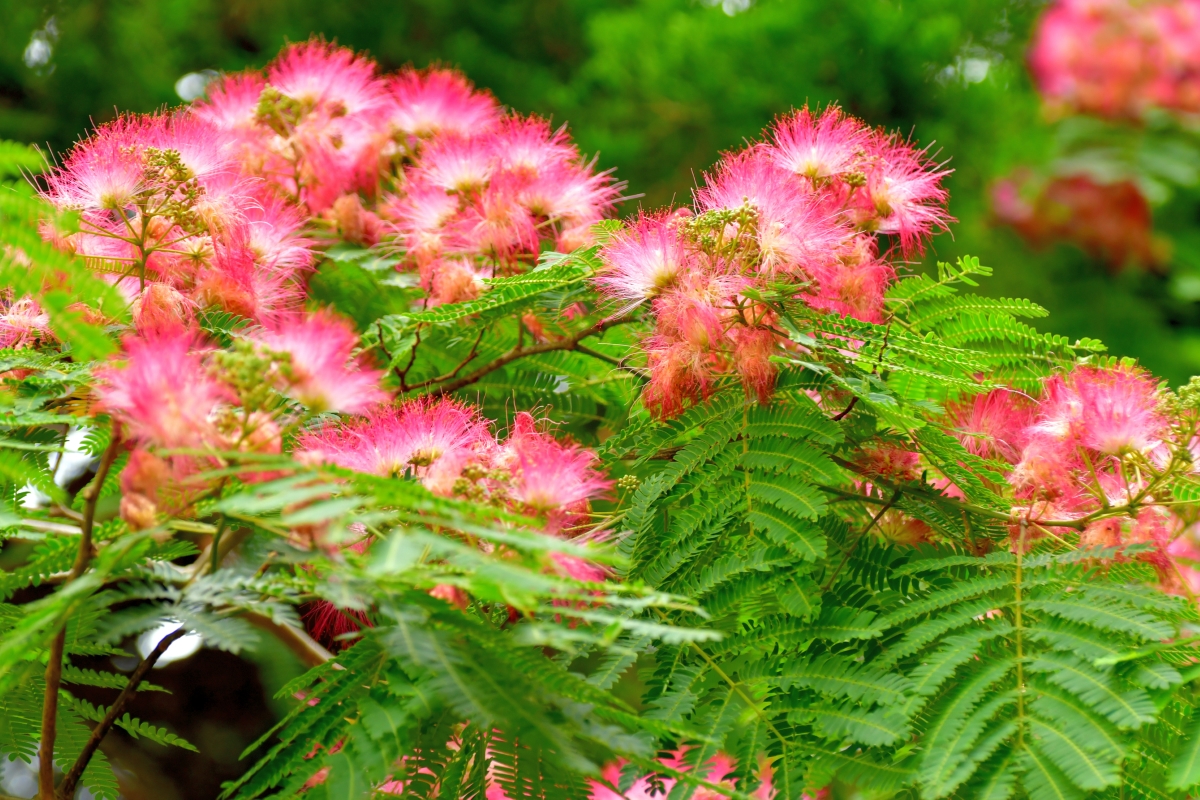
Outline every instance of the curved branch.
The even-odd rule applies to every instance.
[[[305,632],[290,625],[279,623],[263,615],[251,612],[242,614],[242,618],[259,628],[272,634],[293,652],[309,668],[318,666],[332,659],[333,654],[313,639]]]
[[[187,631],[182,627],[159,640],[154,649],[140,662],[131,675],[129,681],[103,718],[92,731],[80,754],[59,785],[58,796],[61,800],[72,798],[78,781],[99,745],[132,699],[145,676],[172,643],[184,635]]]
[[[438,378],[408,387],[408,391],[437,385],[436,391],[443,394],[448,394],[470,385],[512,362],[528,356],[547,352],[580,350],[580,343],[588,337],[599,334],[611,327],[635,321],[631,314],[623,317],[602,319],[594,324],[565,338],[523,346],[518,345],[508,352],[462,377],[455,379]]]
[[[54,775],[54,749],[57,732],[57,716],[65,643],[66,624],[65,619],[52,641],[45,673],[45,689],[42,713],[39,754],[39,795],[42,800],[55,800]],[[76,580],[85,572],[92,557],[93,543],[93,531],[96,507],[104,483],[120,448],[120,434],[114,424],[109,445],[103,455],[94,479],[83,491],[81,495],[84,501],[83,519],[80,526],[80,538],[76,560],[67,578],[67,582]]]

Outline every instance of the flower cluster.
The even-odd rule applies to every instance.
[[[619,787],[624,761],[617,761],[604,766],[599,780],[590,780],[589,800],[653,800],[666,797],[678,782],[676,778],[662,775],[649,775],[641,777],[626,791],[618,793],[609,787]],[[687,762],[687,747],[681,749],[660,758],[659,762],[668,770],[693,773],[702,780],[729,790],[736,789],[737,779],[732,777],[737,763],[725,753],[719,753],[697,768]],[[769,763],[764,759],[758,771],[759,785],[750,796],[755,800],[770,800],[777,796],[772,783],[772,771]],[[490,774],[485,800],[511,800],[502,787]],[[379,794],[404,795],[406,783],[402,780],[390,780],[376,789]],[[697,800],[720,800],[728,795],[701,786],[690,795]],[[814,795],[804,794],[801,800],[825,800],[829,790],[821,790]],[[321,773],[318,780],[310,781],[309,785],[316,785],[325,781],[326,775]],[[450,749],[457,749],[457,743],[451,742]]]
[[[43,196],[60,209],[79,212],[79,230],[67,234],[46,228],[46,238],[83,257],[89,265],[106,276],[134,302],[137,319],[154,328],[168,322],[186,323],[192,309],[212,306],[258,320],[301,304],[304,290],[298,279],[312,264],[311,242],[300,234],[303,220],[298,210],[271,192],[265,184],[244,176],[227,137],[216,127],[184,111],[159,114],[122,117],[101,127],[74,148],[59,167],[48,174]]]
[[[591,242],[591,226],[610,212],[621,188],[605,173],[595,173],[561,129],[555,130],[539,117],[497,116],[491,124],[476,126],[469,136],[450,131],[424,141],[404,170],[402,186],[385,200],[380,212],[389,222],[406,254],[406,261],[419,269],[422,282],[434,304],[473,299],[481,290],[480,278],[502,271],[513,271],[535,261],[544,241],[565,252]]]
[[[1029,57],[1030,67],[1040,92],[1053,108],[1110,117],[1139,118],[1151,107],[1187,113],[1200,112],[1200,2],[1192,0],[1057,0],[1040,19]]]
[[[508,437],[501,443],[477,408],[447,398],[435,399],[427,397],[407,401],[397,406],[378,406],[363,417],[324,426],[299,437],[296,457],[312,463],[332,463],[352,470],[383,476],[411,476],[437,495],[461,497],[542,518],[546,532],[564,536],[585,522],[590,501],[603,495],[611,485],[595,467],[595,453],[538,430],[534,417],[525,411],[517,414]]]
[[[126,338],[120,360],[96,370],[97,410],[110,414],[119,425],[124,442],[135,448],[122,475],[122,517],[135,530],[154,526],[163,514],[186,515],[195,499],[213,487],[198,474],[221,465],[228,452],[281,453],[284,427],[299,425],[312,411],[357,411],[389,397],[378,386],[379,373],[361,362],[352,352],[356,337],[347,323],[324,312],[308,316],[284,317],[247,332],[230,352],[208,346],[196,330],[178,325],[163,330],[150,329]],[[289,397],[304,403],[309,410],[301,414],[284,399]],[[272,476],[250,472],[240,475],[244,481],[263,480]],[[189,453],[170,452],[160,457],[157,451],[193,451]]]
[[[1153,546],[1143,557],[1159,568],[1165,588],[1178,590],[1199,576],[1175,563],[1175,556],[1194,557],[1195,548],[1183,534],[1185,523],[1172,513],[1167,479],[1174,473],[1192,471],[1195,419],[1173,412],[1174,397],[1161,392],[1156,381],[1139,368],[1124,366],[1102,367],[1084,366],[1046,380],[1040,398],[1035,401],[1013,390],[997,389],[950,408],[952,430],[970,452],[1005,466],[1014,497],[1014,537],[1036,538],[1079,531],[1081,547],[1116,547],[1133,543]]]
[[[406,477],[417,480],[436,495],[461,498],[538,518],[544,532],[558,536],[573,536],[588,522],[589,502],[604,495],[612,485],[597,468],[594,452],[539,431],[534,417],[524,411],[516,415],[509,436],[501,443],[477,408],[452,399],[424,397],[394,405],[379,405],[360,418],[329,424],[302,434],[297,440],[295,457],[304,463],[325,463],[383,477]],[[337,637],[370,623],[361,613],[348,616],[325,601],[314,603],[304,617],[310,634],[331,646],[338,646]],[[604,581],[606,573],[594,564],[563,554],[552,554],[553,569],[560,574],[583,581]],[[459,588],[438,584],[429,593],[464,608],[469,600]],[[371,544],[365,535],[351,546],[361,553]]]
[[[568,250],[590,241],[590,227],[610,212],[620,190],[607,173],[596,173],[562,129],[554,130],[545,120],[503,112],[492,95],[476,90],[458,73],[443,69],[407,70],[381,77],[370,59],[319,40],[289,46],[265,71],[225,76],[211,86],[207,98],[193,106],[194,116],[220,129],[236,151],[244,174],[265,181],[273,190],[333,224],[344,239],[370,245],[391,236],[405,254],[404,265],[417,268],[433,303],[462,301],[480,293],[479,278],[535,259],[544,241]],[[362,197],[377,203],[377,212],[363,207]]]
[[[705,185],[695,192],[694,207],[643,216],[604,245],[601,254],[608,268],[597,280],[602,293],[630,308],[648,301],[657,327],[646,343],[650,378],[645,401],[663,416],[671,416],[710,393],[721,376],[736,373],[748,392],[764,400],[772,393],[776,370],[769,358],[779,343],[773,310],[757,298],[773,293],[801,299],[812,308],[874,322],[883,321],[883,294],[895,275],[894,259],[919,253],[930,236],[948,225],[947,194],[941,180],[948,174],[906,139],[874,129],[832,106],[817,114],[807,108],[781,119],[770,129],[768,140],[727,155],[705,176]]]
[[[1133,181],[1100,183],[1090,176],[1081,174],[1060,176],[1045,180],[1037,180],[1027,171],[1019,171],[994,185],[992,195],[992,210],[997,220],[1011,227],[1034,246],[1041,247],[1059,239],[1073,242],[1086,252],[1116,269],[1129,265],[1151,267],[1164,262],[1164,248],[1153,235],[1150,204]]]

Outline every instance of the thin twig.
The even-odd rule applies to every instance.
[[[63,800],[68,800],[73,797],[76,785],[99,745],[136,693],[139,686],[149,671],[173,642],[185,635],[185,629],[181,627],[160,639],[154,649],[137,665],[124,688],[103,718],[92,731],[79,756],[64,777],[58,789],[58,796]]]
[[[436,389],[439,393],[448,394],[473,384],[492,372],[503,367],[512,362],[524,357],[549,352],[578,350],[580,341],[603,332],[608,328],[634,321],[633,315],[624,317],[603,319],[592,325],[565,338],[532,344],[526,347],[519,345],[491,362],[460,378],[446,382],[435,379],[408,387],[408,391],[423,388],[441,383]]]
[[[884,514],[901,498],[902,490],[897,488],[892,496],[881,508],[861,534],[857,537],[852,545],[845,553],[843,558],[821,589],[823,593],[831,587],[845,565],[853,555],[861,541],[874,529]]]
[[[65,642],[65,621],[53,639],[45,674],[45,686],[39,754],[39,793],[41,800],[55,800],[54,777],[54,746],[57,733],[57,715]],[[80,528],[80,541],[76,559],[66,582],[75,581],[85,572],[92,556],[94,520],[97,502],[105,480],[120,448],[119,430],[114,426],[110,442],[101,460],[95,478],[83,491],[84,513]]]
[[[846,408],[831,419],[834,421],[840,421],[848,415],[855,407],[859,399],[856,394],[850,401]]]
[[[80,535],[81,531],[79,527],[76,526],[42,520],[30,519],[22,519],[18,525],[18,529],[25,528],[34,531],[67,535]]]

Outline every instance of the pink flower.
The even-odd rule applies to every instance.
[[[147,117],[126,115],[99,127],[92,136],[76,145],[59,168],[51,171],[46,178],[47,190],[45,197],[57,207],[84,210],[124,210],[143,188],[144,172],[142,153],[149,123]]]
[[[129,337],[124,341],[125,360],[123,365],[107,365],[96,370],[98,407],[120,421],[130,439],[167,448],[193,448],[220,441],[211,419],[219,404],[231,399],[231,391],[208,373],[192,333],[178,331],[141,338]]]
[[[759,252],[759,267],[768,275],[775,275],[781,272],[799,276],[812,274],[817,266],[825,264],[850,236],[848,228],[829,212],[797,177],[778,167],[762,149],[753,149],[742,153],[727,155],[705,179],[706,186],[696,191],[696,204],[700,210],[736,210],[748,203],[758,215],[754,230]]]
[[[774,389],[778,370],[770,358],[777,351],[778,335],[766,328],[739,327],[730,332],[730,337],[733,341],[733,352],[732,359],[748,396],[755,396],[761,404],[769,402]]]
[[[948,406],[953,426],[952,432],[969,452],[981,456],[1000,459],[1012,463],[1017,463],[1028,438],[1028,429],[1033,420],[1034,409],[1032,402],[1014,390],[996,389],[984,394],[978,394],[969,400]]]
[[[603,495],[612,485],[595,466],[597,458],[594,452],[576,445],[561,443],[549,435],[537,431],[534,418],[526,412],[519,412],[514,420],[512,432],[499,458],[500,463],[509,465],[513,475],[512,495],[519,505],[536,513],[548,515],[548,532],[556,533],[587,509],[589,501]]]
[[[257,111],[262,92],[267,84],[262,76],[255,72],[225,74],[208,85],[205,96],[195,101],[190,109],[192,114],[220,129],[231,132],[239,131],[253,138],[258,138]]]
[[[855,462],[865,475],[885,478],[901,481],[915,481],[920,477],[919,463],[920,453],[907,450],[901,445],[889,441],[864,447],[857,456]]]
[[[593,173],[590,169],[572,164],[564,164],[540,172],[536,177],[524,183],[519,193],[521,203],[536,217],[543,217],[568,227],[594,224],[611,211],[623,184],[613,183],[610,172]]]
[[[453,136],[444,136],[431,141],[422,151],[412,175],[412,180],[450,192],[475,192],[486,186],[495,167],[488,142],[481,138],[465,138]]]
[[[443,251],[446,243],[446,227],[459,211],[459,197],[449,193],[442,187],[419,181],[414,176],[402,196],[389,198],[381,210],[382,215],[393,222],[394,229],[400,236],[406,251],[419,265],[433,259]]]
[[[735,762],[727,755],[719,753],[699,768],[690,766],[685,759],[686,750],[680,749],[670,756],[662,759],[663,766],[677,771],[697,773],[703,780],[730,788],[736,788],[736,780],[731,777],[735,769]],[[660,783],[665,792],[660,794],[646,777],[640,778],[626,793],[618,794],[596,780],[592,782],[590,800],[663,800],[677,782],[673,777],[661,776]],[[760,784],[751,796],[757,800],[770,800],[775,797],[770,766],[764,761],[760,769]],[[606,783],[616,786],[620,784],[622,762],[608,764],[601,773]],[[706,788],[698,788],[690,795],[697,800],[716,800],[725,796]]]
[[[476,199],[455,222],[453,229],[453,243],[456,250],[486,255],[500,261],[510,261],[517,252],[536,252],[538,244],[538,231],[533,217],[520,202],[518,179],[509,174],[496,175]]]
[[[138,332],[144,336],[159,334],[182,333],[192,328],[195,320],[195,304],[181,293],[169,285],[161,283],[148,283],[132,305],[132,313]]]
[[[335,411],[345,413],[358,413],[386,399],[387,395],[378,385],[381,372],[367,368],[351,355],[359,339],[348,323],[325,312],[319,312],[306,318],[288,317],[268,325],[252,338],[270,352],[286,354],[289,360],[281,366],[275,379],[279,389],[316,411]]]
[[[1156,382],[1144,370],[1128,367],[1101,368],[1079,367],[1068,377],[1068,384],[1078,399],[1082,444],[1107,455],[1115,455],[1127,450],[1148,452],[1161,443],[1167,433],[1167,422],[1159,407]]]
[[[244,226],[247,245],[253,254],[255,262],[264,270],[288,276],[310,269],[313,263],[312,241],[299,235],[305,223],[296,207],[271,194],[263,193],[244,208]]]
[[[139,447],[131,452],[126,466],[120,476],[121,493],[120,516],[134,530],[142,530],[156,525],[160,515],[178,516],[184,513],[208,487],[207,482],[196,479],[203,466],[201,461],[191,456],[176,455],[163,458]]]
[[[534,116],[526,117],[513,115],[503,118],[495,129],[483,140],[489,148],[500,169],[516,173],[526,180],[532,180],[579,160],[579,151],[570,141],[564,126],[552,132],[547,121]]]
[[[662,218],[642,216],[636,222],[615,236],[600,249],[600,256],[607,268],[594,280],[601,291],[631,307],[657,296],[675,285],[682,270],[689,267],[689,258],[686,245],[680,238],[676,227]]]
[[[1039,22],[1029,56],[1030,69],[1042,95],[1054,110],[1069,110],[1111,117],[1140,117],[1148,108],[1157,107],[1193,113],[1200,109],[1200,93],[1195,80],[1200,67],[1200,3],[1195,0],[1150,0],[1146,3],[1127,0],[1059,0],[1046,11]]]
[[[334,464],[357,471],[384,476],[412,474],[437,494],[450,495],[463,469],[473,463],[485,465],[495,444],[485,421],[477,409],[450,399],[425,397],[404,402],[398,407],[380,406],[370,411],[364,419],[328,426],[301,435],[296,448],[306,459]]]
[[[353,51],[316,39],[289,45],[267,69],[267,82],[284,95],[335,116],[354,114],[379,107],[384,95],[383,83],[376,78],[376,66],[369,58],[356,55]]]
[[[430,306],[468,301],[479,297],[485,287],[482,281],[483,277],[468,258],[448,258],[422,264],[421,273],[422,285],[429,293],[428,302]]]
[[[862,170],[863,158],[874,132],[857,118],[847,115],[837,105],[830,105],[818,116],[806,106],[800,110],[777,121],[771,132],[773,141],[767,150],[774,162],[787,171],[816,181]]]
[[[273,313],[295,309],[303,300],[302,287],[296,283],[291,272],[285,270],[265,268],[258,264],[247,227],[238,227],[227,240],[215,242],[211,263],[202,265],[195,280],[193,297],[203,305],[216,306],[252,319],[261,320]]]
[[[860,206],[868,218],[873,218],[874,229],[882,233],[893,234],[899,238],[902,252],[907,256],[923,251],[923,242],[937,230],[948,230],[948,224],[954,220],[945,209],[949,196],[941,181],[953,171],[940,169],[927,158],[925,152],[917,149],[896,135],[877,136],[871,151],[865,194],[861,196]]]
[[[388,106],[385,112],[387,123],[396,130],[411,137],[430,138],[438,134],[475,135],[488,131],[494,126],[500,115],[499,105],[489,93],[475,90],[471,83],[459,72],[443,69],[415,70],[407,67],[387,80]]]
[[[1067,440],[1044,434],[1039,434],[1032,428],[1029,440],[1022,451],[1021,459],[1015,466],[1009,480],[1021,497],[1040,497],[1055,500],[1067,497],[1067,505],[1073,505],[1077,501],[1080,489],[1075,480],[1076,474],[1081,465],[1076,449]]]
[[[871,253],[861,260],[851,260],[818,265],[812,272],[817,284],[815,292],[805,294],[805,298],[812,307],[879,324],[884,321],[884,295],[896,273],[890,265],[875,258]]]
[[[24,348],[33,346],[40,341],[53,337],[50,327],[50,317],[35,299],[27,296],[10,303],[0,302],[0,348]]]

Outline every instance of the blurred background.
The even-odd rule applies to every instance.
[[[1114,354],[1131,356],[1176,386],[1200,371],[1200,141],[1195,124],[1200,94],[1163,113],[1138,101],[1141,84],[1127,82],[1097,103],[1065,102],[1030,72],[1029,48],[1049,3],[1041,0],[276,0],[0,0],[0,137],[32,142],[59,154],[90,127],[124,111],[148,111],[193,99],[217,72],[264,66],[284,43],[318,35],[372,54],[384,70],[437,63],[458,67],[507,106],[568,124],[578,144],[630,185],[623,214],[685,198],[720,152],[755,137],[774,116],[798,105],[837,102],[869,122],[902,130],[955,170],[950,180],[952,233],[938,237],[922,268],[970,254],[996,270],[982,290],[993,295],[1028,297],[1051,310],[1042,327],[1068,336],[1101,338]],[[165,668],[157,681],[177,691],[171,699],[143,697],[134,712],[203,745],[204,758],[111,736],[113,759],[133,773],[127,797],[213,798],[221,781],[238,774],[237,753],[271,724],[280,706],[268,697],[299,668],[285,652],[264,652],[252,663],[208,650]],[[1124,40],[1082,52],[1094,69],[1136,74],[1159,49],[1184,65],[1200,63],[1200,37],[1169,20],[1134,53]],[[1117,19],[1113,37],[1128,36]]]

